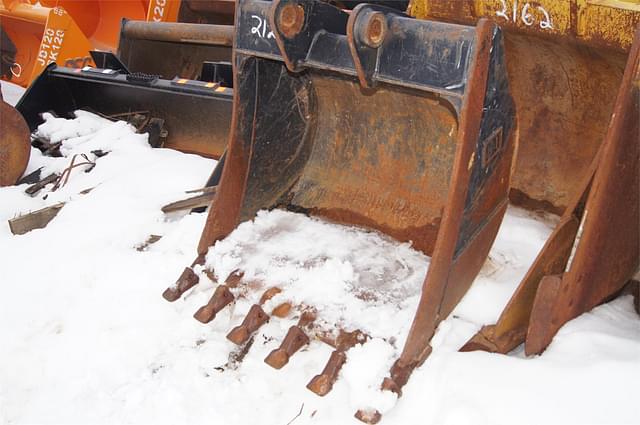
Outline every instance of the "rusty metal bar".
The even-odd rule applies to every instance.
[[[164,23],[126,20],[123,23],[121,30],[121,37],[149,40],[162,41],[180,43],[191,43],[205,45],[227,46],[228,47],[232,46],[233,40],[233,26],[225,25],[196,24],[190,23]]]

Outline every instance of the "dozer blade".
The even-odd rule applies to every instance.
[[[23,118],[17,110],[3,101],[0,93],[0,187],[15,184],[18,179],[22,176],[27,166],[30,154],[30,132]]]
[[[160,75],[164,78],[170,79],[176,77],[191,79],[198,79],[202,74],[203,63],[208,61],[215,62],[230,62],[231,58],[233,35],[233,26],[227,25],[216,25],[131,21],[124,20],[122,24],[117,56],[127,65],[129,71]]]
[[[522,281],[495,325],[486,326],[463,347],[462,351],[481,350],[505,353],[525,341],[525,354],[540,354],[549,344],[562,325],[616,294],[633,275],[640,265],[640,172],[640,130],[638,118],[640,114],[640,28],[632,48],[604,142],[582,185],[582,190],[565,214]]]
[[[504,46],[499,28],[485,19],[473,27],[417,20],[382,6],[360,4],[350,14],[325,3],[312,0],[285,0],[273,1],[239,0],[236,12],[233,125],[221,179],[198,248],[199,256],[164,297],[173,301],[198,281],[194,266],[203,263],[207,248],[233,231],[239,223],[253,218],[259,209],[282,208],[325,218],[330,221],[373,229],[401,241],[412,241],[414,247],[432,257],[413,325],[403,351],[386,382],[398,393],[413,371],[430,353],[429,342],[439,322],[448,315],[468,289],[485,260],[507,206],[515,122],[503,54]],[[305,324],[293,329],[269,362],[279,368],[304,342]],[[309,383],[320,394],[326,393],[342,363],[337,353],[316,383]],[[359,413],[360,419],[373,421],[374,414]]]
[[[158,141],[150,144],[215,158],[222,156],[226,147],[231,117],[232,89],[214,83],[175,78],[171,80],[160,79],[156,76],[138,73],[124,74],[113,70],[93,68],[75,69],[61,67],[51,64],[27,90],[16,107],[25,118],[32,132],[42,121],[40,113],[51,112],[61,117],[69,117],[75,110],[85,109],[113,118],[126,119],[134,115],[140,115],[146,123],[160,125]],[[146,131],[152,132],[144,125]]]
[[[232,25],[234,21],[235,0],[150,0],[147,13],[147,21],[156,22],[175,22],[205,24],[211,24]]]
[[[546,210],[561,215],[570,206],[604,138],[624,69],[625,60],[631,44],[636,26],[640,23],[640,6],[636,0],[607,1],[557,0],[520,1],[514,0],[412,0],[409,13],[419,18],[473,25],[481,18],[491,18],[504,29],[506,63],[511,91],[516,107],[518,130],[516,137],[517,153],[512,180],[511,201],[526,208]]]

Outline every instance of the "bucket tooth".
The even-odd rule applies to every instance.
[[[208,323],[216,317],[216,314],[229,304],[234,301],[234,297],[227,285],[219,285],[216,289],[213,295],[207,304],[203,306],[194,314],[194,318],[203,323]]]
[[[269,315],[263,310],[261,306],[282,291],[279,287],[271,287],[264,292],[261,297],[258,304],[254,304],[251,308],[241,324],[230,331],[227,336],[228,339],[238,345],[244,344],[251,336],[256,331],[263,325],[269,321]]]
[[[336,338],[319,336],[319,339],[331,345],[335,348],[330,357],[321,374],[317,375],[307,384],[307,388],[318,395],[323,396],[329,393],[338,377],[339,372],[346,361],[346,352],[355,345],[364,343],[368,337],[366,334],[359,330],[348,332],[341,330]]]
[[[375,410],[358,410],[354,416],[356,418],[362,422],[369,424],[376,424],[381,420],[382,416],[379,411]]]
[[[163,296],[167,301],[172,302],[177,300],[187,291],[199,283],[199,278],[193,269],[196,265],[200,265],[204,264],[204,256],[199,256],[194,261],[190,267],[186,267],[174,285],[168,288],[163,292]]]
[[[260,299],[259,304],[262,305],[264,304],[278,294],[282,292],[282,290],[278,287],[271,287],[264,292]]]
[[[271,314],[276,317],[283,318],[287,317],[292,308],[292,304],[289,302],[283,302],[277,306],[273,309]]]
[[[225,285],[229,288],[234,288],[238,287],[244,276],[244,272],[240,272],[242,271],[236,269],[227,277],[225,281]]]
[[[307,388],[319,396],[323,396],[329,393],[333,387],[334,384],[337,379],[339,372],[346,361],[346,355],[344,351],[334,350],[331,355],[321,374],[317,375],[307,384]]]
[[[265,359],[265,363],[276,369],[280,369],[286,365],[289,361],[290,357],[294,354],[301,348],[309,343],[309,338],[299,325],[294,325],[289,330],[281,344],[280,347],[272,351]]]
[[[298,326],[301,328],[309,327],[313,324],[317,317],[315,309],[311,308],[306,308],[306,309],[302,311],[301,315],[298,321]]]
[[[254,304],[251,308],[241,324],[232,329],[227,335],[227,339],[228,339],[237,345],[241,345],[248,341],[252,334],[256,331],[263,325],[269,321],[269,317],[258,304]]]

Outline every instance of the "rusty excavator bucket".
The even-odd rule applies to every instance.
[[[229,235],[241,222],[252,219],[259,210],[279,208],[315,216],[337,223],[373,229],[400,241],[412,241],[413,247],[432,257],[411,331],[383,387],[398,394],[414,369],[431,353],[429,342],[439,322],[449,314],[468,289],[485,260],[507,208],[516,114],[507,79],[501,30],[486,19],[474,27],[413,19],[399,11],[378,5],[360,4],[350,13],[316,0],[242,1],[237,2],[234,64],[235,92],[230,140],[222,174],[198,248],[198,258],[162,296],[173,302],[199,282],[198,271],[210,246]],[[330,390],[345,359],[344,351],[364,337],[355,329],[333,341],[335,350],[324,371],[310,382],[309,388],[322,396]],[[292,327],[280,346],[264,361],[276,368],[282,367],[293,353],[318,334],[304,325],[309,321],[302,314],[299,325]],[[209,303],[196,312],[196,319],[207,323],[240,293],[234,293],[242,270],[216,288]],[[237,344],[245,344],[254,331],[280,311],[268,314],[257,304],[227,338]],[[380,413],[362,410],[356,416],[366,422],[377,422]]]
[[[408,12],[418,18],[473,25],[481,18],[493,19],[504,31],[506,64],[511,92],[515,102],[518,127],[516,138],[517,152],[510,196],[512,203],[531,209],[542,209],[558,215],[571,208],[570,203],[575,197],[604,138],[614,105],[635,29],[640,23],[640,3],[636,0],[596,1],[568,0],[540,0],[533,2],[510,0],[412,0]]]
[[[604,141],[577,194],[519,286],[495,325],[485,326],[463,347],[462,351],[482,350],[506,354],[524,341],[526,355],[539,354],[547,347],[558,330],[568,321],[616,295],[633,276],[640,265],[640,73],[640,30],[639,26],[627,64]]]
[[[27,125],[20,113],[14,108],[2,100],[2,96],[0,92],[0,187],[11,185],[15,184],[24,172],[27,166],[30,155],[30,133]]]

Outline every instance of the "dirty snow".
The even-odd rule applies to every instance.
[[[279,372],[264,364],[263,358],[276,347],[296,318],[273,319],[261,329],[242,364],[227,364],[234,346],[224,338],[262,292],[249,293],[205,326],[190,317],[209,298],[215,285],[206,278],[181,300],[168,304],[160,295],[193,259],[205,214],[163,216],[160,206],[185,196],[183,191],[203,186],[216,161],[165,149],[153,149],[125,123],[114,123],[81,111],[75,121],[49,117],[40,134],[63,141],[64,158],[48,158],[33,148],[28,172],[43,166],[42,176],[65,169],[73,155],[99,149],[109,151],[89,174],[75,168],[67,185],[53,193],[50,186],[33,198],[23,193],[26,185],[0,188],[0,265],[3,293],[0,302],[0,423],[14,424],[33,423],[156,423],[289,424],[359,423],[352,416],[357,408],[374,405],[387,411],[382,424],[441,424],[640,423],[636,384],[640,375],[640,320],[628,295],[599,307],[564,326],[544,355],[526,358],[520,347],[508,356],[484,353],[457,353],[457,349],[484,324],[495,320],[551,230],[555,220],[510,207],[489,259],[474,284],[453,314],[442,323],[433,341],[433,354],[413,375],[399,400],[376,389],[403,344],[429,261],[424,255],[374,232],[337,225],[283,211],[262,212],[209,251],[207,261],[221,280],[238,267],[263,288],[278,285],[286,290],[271,301],[269,307],[285,300],[318,308],[320,321],[366,330],[373,338],[348,352],[348,360],[332,393],[321,399],[304,388],[309,379],[321,371],[332,349],[315,340]],[[48,227],[15,237],[6,223],[9,218],[62,201],[67,203]],[[141,252],[136,249],[152,234],[162,235],[162,239]],[[3,93],[20,92],[3,83]]]

